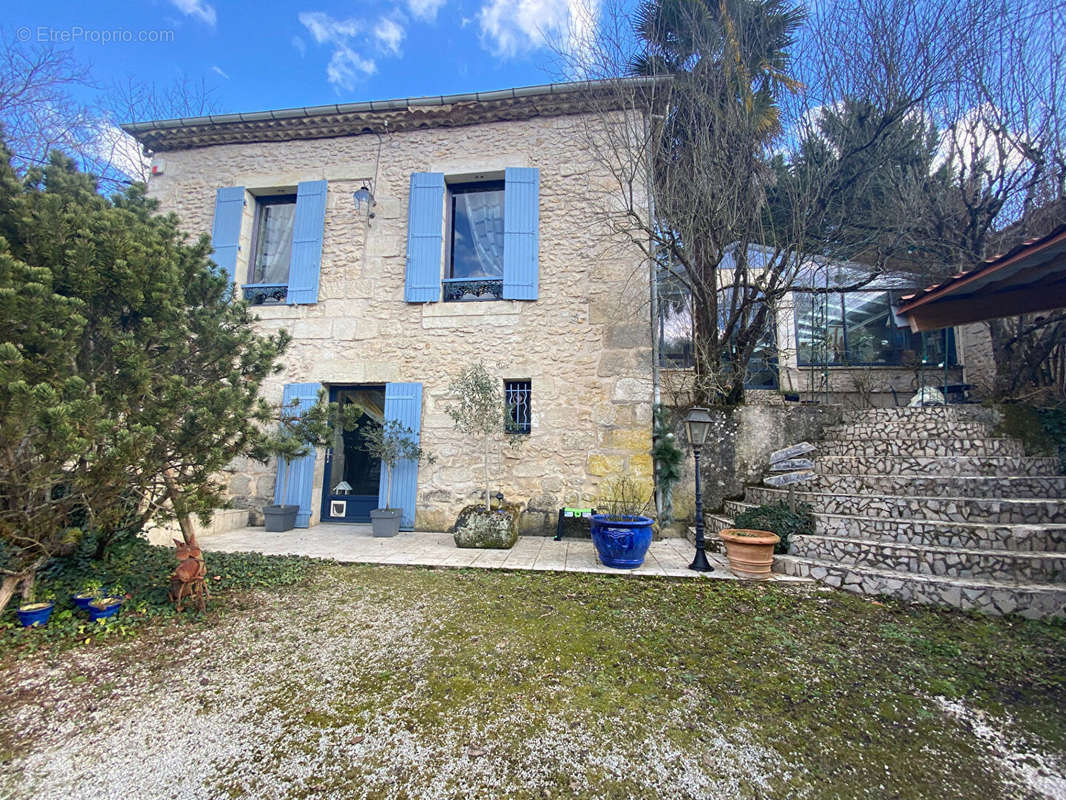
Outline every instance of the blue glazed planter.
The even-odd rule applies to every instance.
[[[85,611],[89,610],[89,606],[98,596],[94,593],[90,593],[86,594],[80,594],[72,595],[71,599],[78,609]]]
[[[48,603],[46,604],[34,604],[35,607],[30,608],[26,610],[18,609],[17,613],[20,623],[24,627],[37,627],[46,625],[54,609],[54,603]]]
[[[653,519],[643,516],[628,517],[622,520],[609,520],[607,515],[596,514],[591,517],[591,536],[601,562],[608,567],[619,569],[635,569],[641,565],[652,539],[652,531]]]
[[[91,604],[88,606],[89,618],[93,621],[100,619],[108,618],[117,614],[121,606],[121,600],[114,598],[104,598],[110,600],[114,600],[114,602],[101,608],[96,605]]]

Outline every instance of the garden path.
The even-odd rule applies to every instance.
[[[204,549],[228,552],[251,551],[274,555],[298,555],[332,559],[342,562],[545,571],[600,573],[681,578],[736,579],[727,567],[723,554],[707,553],[714,571],[700,574],[687,568],[694,555],[694,546],[683,538],[665,538],[652,543],[643,565],[635,570],[621,570],[605,567],[600,563],[591,540],[522,536],[511,550],[459,549],[450,534],[431,532],[403,532],[393,538],[374,538],[369,525],[323,523],[310,528],[270,534],[261,528],[248,527],[205,537],[201,543]],[[771,580],[793,582],[798,579],[776,574]]]

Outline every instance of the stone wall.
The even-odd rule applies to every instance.
[[[769,456],[773,451],[804,441],[819,443],[825,428],[842,421],[843,409],[839,406],[812,405],[793,403],[767,405],[748,403],[732,409],[710,409],[715,422],[710,436],[701,453],[701,491],[705,513],[720,511],[725,501],[743,497],[746,485],[758,483],[767,471]],[[675,495],[675,518],[686,520],[694,518],[694,460],[690,449],[683,444],[686,454],[686,471]],[[681,423],[678,427],[679,442],[687,442]]]
[[[956,330],[957,340],[960,360],[965,364],[965,381],[973,386],[972,393],[975,399],[984,399],[993,396],[996,376],[996,370],[990,330],[987,321],[960,326]]]
[[[430,530],[448,529],[461,507],[478,498],[481,460],[476,444],[456,433],[445,411],[450,380],[477,359],[502,379],[527,379],[532,381],[532,432],[521,449],[493,454],[491,489],[530,508],[522,527],[527,533],[553,529],[559,505],[591,502],[605,477],[624,471],[651,480],[651,377],[648,270],[636,250],[610,237],[602,214],[609,201],[611,182],[583,145],[581,117],[558,117],[450,128],[432,128],[383,136],[365,135],[289,142],[216,146],[160,154],[153,163],[163,172],[150,183],[150,193],[194,235],[210,234],[217,187],[243,184],[250,192],[291,188],[301,181],[327,179],[328,193],[319,299],[315,305],[256,307],[263,332],[286,329],[295,337],[279,373],[264,385],[264,397],[277,403],[285,383],[310,380],[335,385],[380,384],[393,380],[423,383],[422,444],[437,462],[419,469],[416,528]],[[435,170],[449,176],[500,176],[507,165],[540,168],[540,300],[410,304],[403,301],[410,173]],[[234,503],[254,511],[273,495],[274,466],[240,460],[231,466],[229,484]],[[246,278],[254,202],[248,200],[237,279]],[[352,193],[364,184],[374,189],[373,217],[355,207]],[[320,518],[323,458],[319,458],[312,502],[312,525]]]

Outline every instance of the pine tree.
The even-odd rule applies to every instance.
[[[235,456],[264,456],[262,426],[271,415],[258,390],[289,340],[285,334],[267,338],[256,333],[246,304],[232,299],[228,278],[209,261],[210,245],[206,236],[190,243],[173,215],[157,215],[157,206],[137,183],[109,200],[99,195],[93,177],[79,172],[70,158],[54,153],[47,168],[30,171],[20,184],[11,170],[5,150],[0,173],[0,301],[7,325],[0,335],[0,559],[7,578],[32,582],[33,571],[86,528],[98,535],[99,553],[117,536],[135,534],[153,516],[177,515],[187,540],[191,534],[190,513],[207,515],[224,501],[217,475]]]

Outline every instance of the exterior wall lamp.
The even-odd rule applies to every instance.
[[[368,221],[374,217],[373,207],[376,205],[372,191],[364,184],[352,194],[356,211],[359,211],[365,203],[367,207],[367,219]]]

